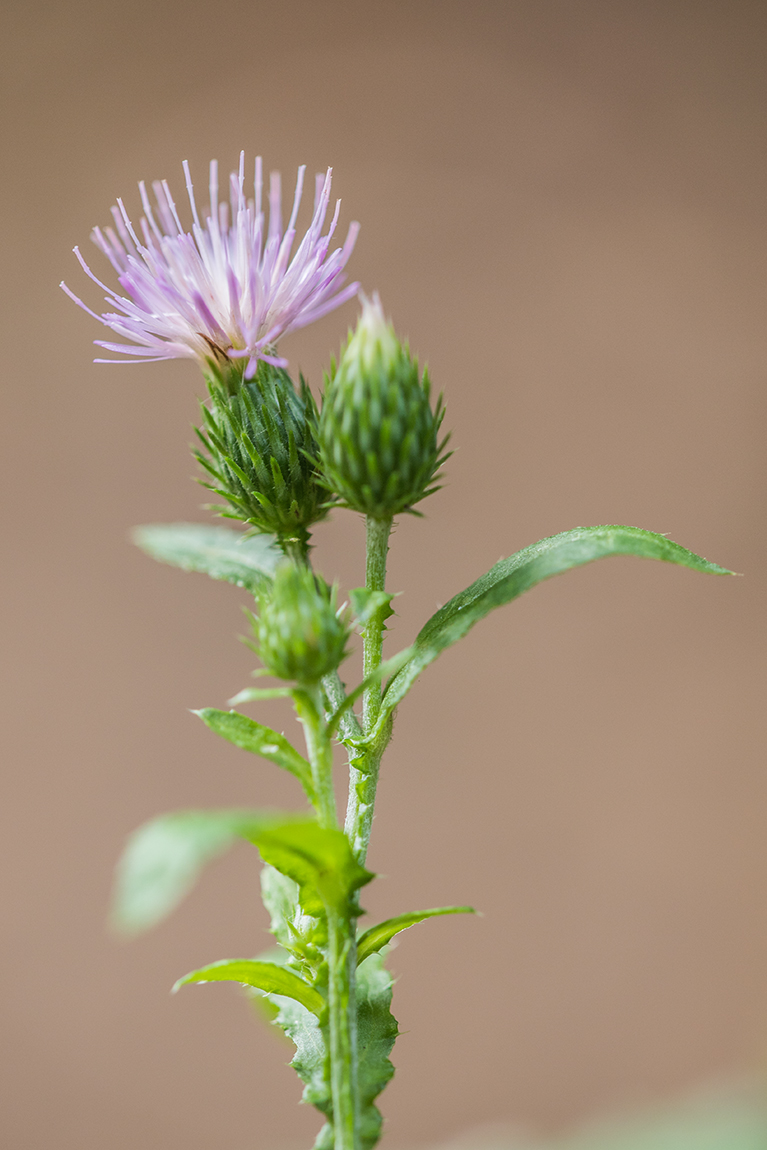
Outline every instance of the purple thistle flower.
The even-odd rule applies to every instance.
[[[328,254],[341,206],[338,200],[327,234],[321,235],[329,205],[332,168],[316,178],[313,219],[291,260],[296,220],[303,189],[305,166],[299,167],[293,207],[286,231],[282,229],[280,174],[270,174],[268,226],[262,204],[262,166],[260,156],[255,163],[254,200],[245,199],[244,152],[240,156],[239,172],[231,174],[229,202],[218,200],[218,162],[210,163],[210,207],[200,222],[187,161],[183,164],[193,223],[191,231],[184,231],[166,180],[152,184],[157,204],[153,210],[143,182],[138,185],[144,210],[139,237],[120,199],[112,211],[115,227],[95,228],[91,237],[113,266],[125,295],[118,294],[95,277],[77,247],[73,250],[86,274],[106,292],[106,301],[116,309],[97,316],[62,281],[61,288],[84,310],[131,344],[93,341],[109,351],[153,361],[185,357],[204,361],[221,356],[247,360],[244,377],[251,378],[260,359],[284,368],[288,362],[275,354],[276,343],[285,333],[306,326],[356,295],[359,283],[344,286],[344,269],[353,249],[360,225],[351,223],[344,245]],[[97,363],[121,363],[129,360],[96,359]]]

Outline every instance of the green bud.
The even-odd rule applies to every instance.
[[[297,392],[287,371],[261,361],[253,379],[244,381],[240,364],[230,365],[210,364],[208,375],[209,401],[201,405],[203,428],[197,432],[206,452],[194,453],[211,480],[204,484],[225,500],[228,506],[216,508],[224,516],[243,520],[261,532],[274,534],[284,550],[306,549],[310,526],[326,516],[330,501],[327,492],[319,485],[314,462],[318,452],[316,433],[318,415],[316,405],[303,377]]]
[[[439,470],[448,456],[443,452],[448,438],[439,441],[439,431],[444,415],[441,397],[432,411],[428,371],[420,377],[418,364],[387,322],[376,294],[371,301],[363,297],[363,311],[355,332],[350,335],[332,379],[327,381],[319,427],[320,462],[327,488],[341,498],[343,505],[380,520],[413,508],[415,504],[438,489]]]
[[[261,600],[259,617],[255,625],[259,656],[270,674],[278,678],[303,683],[313,683],[337,668],[347,654],[346,645],[351,630],[335,609],[335,593],[306,566],[285,563],[277,569],[270,593]]]

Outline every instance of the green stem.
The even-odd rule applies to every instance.
[[[299,528],[294,536],[286,536],[278,540],[279,544],[287,558],[288,558],[298,566],[310,566],[309,555],[310,545],[309,547],[310,533],[305,529]]]
[[[381,758],[391,736],[392,724],[389,720],[377,741],[361,755],[350,757],[350,783],[345,829],[356,857],[362,866],[365,862],[371,833],[378,778]],[[367,532],[366,588],[370,590],[384,591],[389,538],[393,519],[380,520],[367,517]],[[384,628],[384,607],[368,621],[363,638],[363,676],[367,676],[377,670],[382,660]],[[363,731],[367,736],[372,731],[380,712],[382,685],[379,681],[368,688],[363,695]]]
[[[356,1007],[356,938],[354,918],[328,906],[328,1002],[330,1041],[330,1064],[335,1150],[358,1150],[357,1022]],[[345,830],[358,861],[364,864],[370,839],[380,759],[391,735],[391,719],[375,743],[355,758],[353,750],[350,765],[350,788]],[[296,693],[296,707],[305,728],[320,821],[327,826],[336,826],[335,802],[332,791],[332,747],[322,715],[322,698],[318,688],[309,696],[308,692]],[[386,562],[392,519],[379,520],[369,517],[367,521],[366,588],[375,591],[385,590]],[[380,608],[367,623],[363,638],[363,678],[378,670],[382,660],[385,608]],[[370,734],[380,714],[382,684],[376,681],[364,691],[362,730],[351,712],[344,717],[345,737]],[[342,703],[345,693],[337,673],[325,678],[323,685],[328,700],[334,709]]]
[[[345,687],[337,670],[327,675],[321,682],[326,695],[328,715],[337,710],[344,702],[347,697]],[[350,709],[345,711],[340,720],[339,727],[344,739],[362,738],[363,734],[362,728],[354,712]]]
[[[389,537],[392,525],[392,517],[382,520],[368,516],[366,522],[367,549],[366,560],[366,589],[374,591],[385,591],[386,565]],[[379,667],[382,657],[385,608],[375,612],[366,625],[363,640],[363,677],[370,675]],[[369,734],[376,722],[380,709],[382,687],[379,682],[366,689],[363,699],[363,725],[365,733]]]
[[[357,1102],[357,1038],[355,988],[356,946],[354,920],[328,909],[328,995],[330,1034],[331,1090],[333,1106],[334,1150],[357,1150],[358,1107]]]
[[[326,906],[328,925],[328,1012],[331,1089],[335,1150],[358,1150],[357,1135],[358,1118],[357,1087],[357,1032],[355,980],[356,962],[356,941],[355,920],[349,913],[341,914],[333,904]],[[322,694],[318,685],[305,685],[294,693],[296,709],[305,731],[307,749],[316,796],[316,809],[320,825],[337,830],[338,824],[332,778],[332,746],[323,712]]]
[[[338,823],[332,775],[332,743],[328,737],[323,711],[321,694],[318,687],[305,686],[294,691],[296,711],[304,729],[308,756],[312,772],[312,777],[316,798],[315,805],[320,825],[333,829],[338,829]]]

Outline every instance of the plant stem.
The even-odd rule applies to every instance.
[[[287,558],[291,560],[298,566],[310,566],[309,557],[309,541],[310,537],[309,532],[304,529],[294,536],[282,538],[279,542]]]
[[[328,1002],[330,1041],[330,1066],[335,1150],[358,1150],[357,1026],[356,1003],[356,946],[355,917],[328,906]],[[351,757],[349,799],[345,830],[358,861],[364,864],[370,836],[380,760],[391,734],[390,720],[380,737],[358,757]],[[323,826],[337,826],[332,783],[332,747],[322,715],[322,697],[317,688],[310,694],[306,691],[296,693],[296,707],[306,732],[307,746],[317,798],[318,817]],[[367,517],[366,587],[373,591],[384,591],[389,537],[393,519],[379,520]],[[367,622],[363,638],[363,677],[372,674],[381,665],[386,607],[380,607]],[[363,718],[361,734],[370,734],[380,714],[382,685],[377,681],[365,691],[363,698]],[[339,706],[344,696],[343,688],[337,674],[325,678],[324,689],[333,706]],[[347,729],[356,734],[357,721],[349,714]]]
[[[363,866],[366,859],[372,825],[380,761],[391,734],[392,724],[389,720],[379,739],[360,756],[350,758],[350,784],[345,829],[358,862]],[[368,516],[367,523],[366,589],[377,591],[385,591],[386,563],[392,519],[379,520]],[[363,637],[363,675],[367,676],[377,670],[382,660],[385,608],[380,608],[368,622]],[[380,712],[382,685],[376,682],[365,691],[363,698],[363,731],[368,735],[373,728]]]
[[[338,829],[338,822],[332,776],[332,744],[327,735],[325,721],[323,716],[322,697],[318,687],[306,686],[294,692],[296,711],[304,729],[308,756],[312,772],[312,777],[316,798],[316,809],[320,825],[332,829]]]
[[[331,1086],[335,1150],[357,1150],[357,1038],[355,988],[356,948],[354,919],[328,909],[328,994],[330,1037]]]
[[[351,913],[342,914],[333,904],[326,906],[328,925],[328,1013],[331,1089],[335,1150],[357,1150],[358,1103],[357,1098],[357,1032],[355,980],[356,962],[356,940],[355,919]],[[320,825],[337,830],[338,824],[332,778],[332,745],[323,713],[322,694],[319,686],[306,686],[294,693],[296,709],[305,731],[307,749],[316,796],[316,808]]]
[[[366,522],[366,589],[374,591],[385,591],[386,565],[389,537],[392,525],[392,517],[380,521],[368,515]],[[375,612],[366,625],[363,640],[363,677],[370,675],[380,667],[382,656],[385,608],[381,608]],[[367,689],[363,697],[363,725],[365,733],[369,734],[376,722],[380,709],[382,686],[377,682]]]
[[[341,681],[338,671],[334,671],[323,679],[322,684],[326,697],[329,712],[333,712],[342,705],[346,697],[345,685]],[[361,738],[363,734],[362,728],[353,710],[347,709],[342,716],[339,725],[343,738]]]

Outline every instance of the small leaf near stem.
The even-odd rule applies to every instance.
[[[229,582],[258,594],[270,583],[282,555],[273,537],[266,535],[254,535],[221,527],[198,524],[177,523],[140,526],[133,530],[132,537],[137,546],[158,561],[189,571],[205,573],[212,578]]]
[[[467,906],[452,906],[429,909],[424,911],[407,913],[382,922],[364,932],[357,940],[358,953],[357,962],[361,963],[372,954],[377,953],[393,939],[400,932],[427,919],[434,917],[463,913],[476,914],[474,908]]]
[[[240,748],[262,757],[293,774],[301,783],[310,801],[315,801],[310,765],[289,742],[283,735],[235,711],[223,711],[211,708],[192,711],[214,732]]]
[[[299,1002],[315,1015],[320,1015],[326,1004],[321,994],[295,973],[274,963],[256,960],[236,959],[232,960],[221,960],[191,972],[178,980],[171,989],[174,994],[184,985],[217,981],[230,981],[254,987],[268,994],[277,994],[289,997]]]

